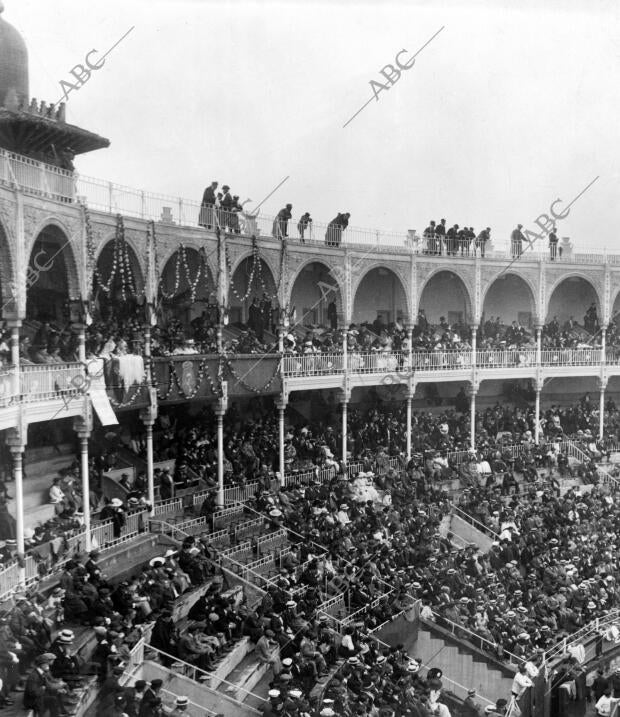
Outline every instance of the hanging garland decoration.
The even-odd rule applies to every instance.
[[[108,280],[104,281],[98,268],[95,264],[94,275],[101,289],[109,296],[111,292],[114,280],[118,276],[120,283],[122,301],[127,300],[127,291],[129,290],[131,296],[137,296],[136,285],[131,265],[128,242],[126,241],[124,223],[122,215],[116,214],[116,229],[113,247],[112,266]]]
[[[117,401],[108,393],[108,397],[111,404],[114,408],[126,408],[134,404],[137,400],[142,394],[143,385],[133,385],[129,390],[133,390],[133,393],[130,399],[123,401]]]
[[[262,387],[254,387],[250,385],[240,376],[236,372],[232,365],[232,363],[229,359],[225,359],[225,365],[230,374],[242,387],[251,392],[259,394],[267,390],[272,384],[275,379],[279,376],[281,363],[281,358],[277,364],[274,373]]]
[[[262,262],[259,261],[258,266],[258,270],[259,280],[264,293],[270,300],[278,298],[282,285],[284,274],[284,268],[286,259],[287,243],[287,239],[282,239],[281,242],[280,254],[279,271],[278,281],[276,287],[275,293],[271,294],[267,289],[262,269]]]
[[[252,266],[248,282],[248,288],[245,294],[241,296],[234,285],[233,280],[232,264],[231,263],[228,248],[225,246],[225,256],[228,273],[230,280],[230,288],[233,293],[240,302],[240,303],[244,303],[251,293],[255,274],[258,263],[260,273],[260,260],[256,236],[252,234],[252,255],[253,259]]]
[[[89,275],[93,272],[93,268],[96,266],[95,257],[95,251],[93,233],[89,212],[86,204],[81,204],[84,220],[86,237],[87,259],[87,272]]]
[[[204,248],[199,249],[200,263],[196,275],[192,281],[191,277],[186,247],[181,243],[176,253],[174,287],[170,293],[166,292],[163,287],[164,281],[161,277],[159,289],[163,299],[170,300],[180,293],[181,281],[181,265],[183,268],[184,276],[190,291],[190,295],[192,303],[196,302],[197,289],[201,278],[208,279],[209,273],[209,269],[205,253]]]
[[[182,381],[177,372],[174,361],[170,361],[168,365],[169,369],[169,375],[168,388],[164,396],[158,395],[158,400],[167,400],[171,396],[175,389],[179,396],[190,400],[197,396],[200,388],[205,380],[209,385],[213,394],[219,397],[220,393],[215,381],[212,379],[208,370],[209,360],[205,358],[201,360],[198,368],[196,386],[192,392],[186,392],[182,386]]]

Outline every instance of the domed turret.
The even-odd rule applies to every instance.
[[[21,105],[26,106],[29,98],[28,55],[26,44],[17,30],[0,16],[0,106],[5,106],[14,109]],[[4,12],[4,3],[0,0],[0,13]]]

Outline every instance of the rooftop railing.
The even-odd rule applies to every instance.
[[[287,222],[278,221],[276,217],[241,211],[233,212],[220,208],[204,208],[199,201],[139,189],[84,175],[33,159],[4,149],[0,149],[0,184],[34,195],[65,203],[86,202],[92,209],[174,225],[213,228],[217,224],[232,234],[254,235],[261,237],[287,238],[302,244],[337,247],[341,245],[364,248],[374,247],[383,250],[418,254],[428,256],[443,256],[450,259],[469,258],[483,254],[479,244],[474,240],[457,244],[455,250],[445,240],[431,239],[424,236],[422,230],[395,231],[351,226],[341,229],[331,223],[314,221],[304,226],[296,216]],[[535,250],[524,250],[519,260],[600,265],[604,263],[620,264],[620,253],[609,252],[605,249],[591,247],[584,253],[565,247],[552,259],[544,236]],[[511,256],[509,240],[494,241],[494,245],[488,244],[485,248],[485,258],[504,260]]]
[[[18,188],[27,193],[63,202],[73,202],[75,198],[75,177],[73,172],[2,149],[0,149],[0,184],[7,186]]]

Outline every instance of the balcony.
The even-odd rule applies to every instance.
[[[25,365],[21,367],[20,376],[20,391],[22,403],[37,403],[45,401],[64,398],[66,400],[79,396],[83,392],[86,385],[85,370],[83,365],[79,363],[62,364]]]
[[[75,198],[75,180],[74,173],[0,148],[0,184],[21,189],[25,193],[67,203],[73,202]]]
[[[410,354],[400,352],[351,353],[347,355],[347,372],[353,382],[359,381],[360,385],[385,382],[385,376],[394,376],[397,384],[399,375],[403,381],[412,372],[418,376],[425,375],[434,380],[459,380],[470,377],[473,367],[473,353],[471,349],[460,350],[417,352]],[[476,352],[476,368],[480,379],[504,378],[507,372],[532,376],[536,369],[553,369],[555,374],[560,373],[567,375],[591,375],[601,370],[602,348],[546,349],[541,351],[540,366],[537,362],[537,350],[528,348],[517,350],[481,350]],[[327,378],[342,376],[345,372],[343,354],[316,354],[300,356],[287,356],[282,359],[282,376],[295,391],[299,379],[317,379],[310,381],[315,389]],[[609,350],[606,354],[606,363],[609,371],[615,374],[620,366],[620,352]],[[369,376],[375,376],[373,381],[364,380]],[[382,381],[376,380],[381,375]]]

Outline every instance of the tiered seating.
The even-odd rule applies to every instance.
[[[52,447],[30,448],[25,450],[23,487],[24,495],[24,528],[34,528],[44,523],[55,516],[55,506],[49,502],[49,492],[53,479],[58,476],[60,471],[69,467],[75,460],[72,446],[68,444],[59,444],[56,449]],[[16,517],[15,497],[12,483],[7,484],[9,493],[12,497],[8,501],[8,509],[11,516]]]

